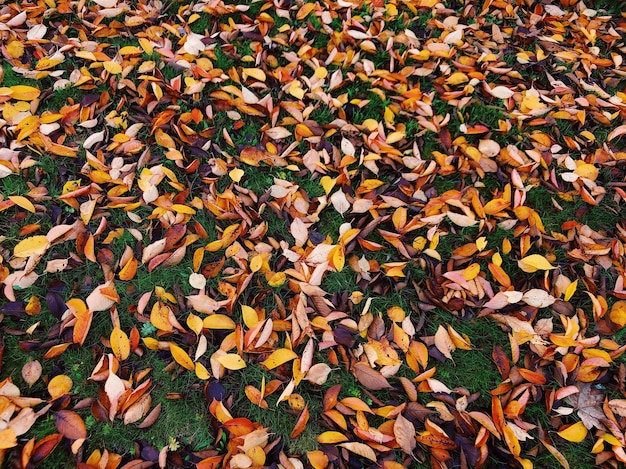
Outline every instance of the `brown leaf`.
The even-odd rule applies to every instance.
[[[124,414],[124,424],[127,425],[131,423],[135,423],[143,417],[149,409],[152,401],[151,394],[144,394],[132,405],[128,408]]]
[[[83,439],[87,437],[87,433],[84,421],[77,413],[69,410],[61,410],[54,413],[55,424],[60,433],[67,438],[73,440]]]
[[[412,422],[402,416],[402,414],[398,414],[393,426],[393,431],[396,441],[405,453],[412,455],[416,447],[416,431]]]
[[[354,365],[353,369],[353,373],[359,382],[364,386],[372,390],[378,390],[390,388],[391,386],[385,377],[378,371],[373,369],[365,363],[359,362]]]
[[[146,417],[137,427],[141,429],[144,429],[149,427],[155,423],[159,416],[161,411],[162,406],[161,402],[155,406],[155,407]]]
[[[377,458],[375,453],[373,449],[369,446],[363,443],[355,442],[351,442],[347,443],[341,443],[337,445],[342,447],[358,455],[366,458],[370,460],[375,462]]]
[[[447,358],[452,360],[451,351],[454,351],[456,347],[454,345],[447,331],[442,324],[440,325],[434,337],[434,343],[436,348]]]
[[[50,454],[56,447],[62,439],[63,435],[58,433],[45,436],[35,444],[31,454],[30,461],[33,464],[38,464]]]
[[[42,373],[42,367],[39,361],[35,360],[31,360],[24,365],[21,371],[22,377],[26,383],[30,386],[37,382],[40,377]]]
[[[506,354],[500,345],[496,345],[493,350],[492,357],[501,376],[503,380],[507,379],[509,377],[510,369],[510,364],[508,358]]]

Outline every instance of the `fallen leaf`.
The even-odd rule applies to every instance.
[[[72,440],[83,439],[87,437],[87,431],[83,419],[75,412],[68,410],[60,410],[54,413],[55,424],[60,433],[65,437]]]

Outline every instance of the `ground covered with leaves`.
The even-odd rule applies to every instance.
[[[145,468],[150,466],[197,468],[519,467],[617,467],[626,462],[626,284],[626,136],[626,19],[619,2],[562,0],[346,0],[233,2],[220,0],[35,0],[0,4],[0,229],[0,459],[5,467]]]

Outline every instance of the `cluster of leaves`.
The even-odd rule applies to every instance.
[[[596,466],[613,467],[626,462],[626,368],[621,341],[626,320],[625,253],[626,153],[621,150],[626,129],[626,17],[608,3],[576,1],[342,0],[336,2],[258,1],[240,5],[222,1],[39,0],[0,4],[0,41],[3,58],[0,91],[0,181],[2,185],[0,253],[3,300],[0,310],[0,460],[11,467],[34,467],[59,452],[82,468],[151,467],[403,467],[428,461],[433,468],[542,465],[544,455],[570,467],[562,448],[586,443]],[[145,430],[158,427],[168,402],[187,399],[196,391],[209,408],[199,425],[210,428],[210,444],[195,448],[178,427],[151,444],[138,436],[132,448],[110,447],[90,435],[111,424]],[[496,379],[474,388],[450,375],[460,360]],[[90,368],[79,382],[68,357],[83,350]],[[293,416],[289,429],[270,427],[272,411]],[[162,375],[185,384],[185,389],[171,390]]]

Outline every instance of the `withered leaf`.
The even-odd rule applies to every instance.
[[[87,433],[84,421],[77,413],[69,410],[61,410],[54,413],[55,424],[60,433],[66,438],[74,440],[83,439],[87,437]]]
[[[416,434],[415,425],[400,414],[398,414],[393,426],[393,431],[396,441],[405,453],[412,455],[416,447],[417,442],[415,438]]]
[[[378,390],[390,388],[391,386],[387,380],[379,371],[375,370],[365,363],[359,362],[354,365],[354,375],[361,384],[371,390]]]

